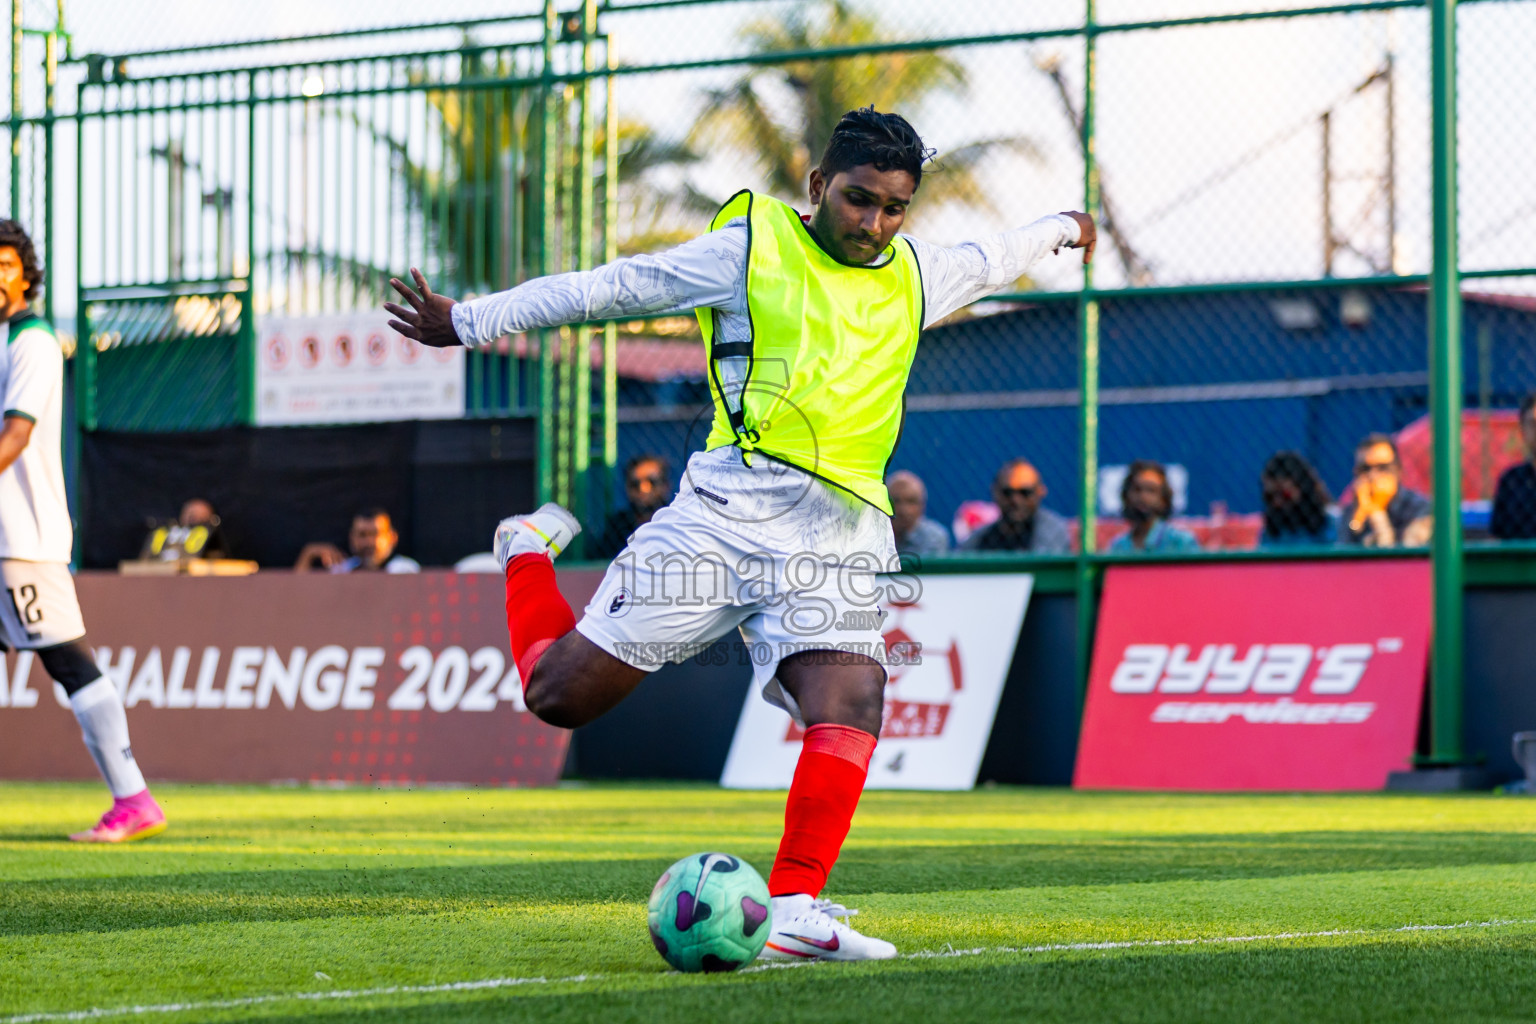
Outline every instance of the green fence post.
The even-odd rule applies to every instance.
[[[1098,493],[1099,337],[1099,303],[1093,296],[1093,267],[1089,265],[1083,267],[1082,291],[1077,304],[1079,358],[1080,515],[1080,539],[1076,570],[1077,679],[1080,711],[1086,696],[1091,664],[1097,608],[1098,571],[1090,559],[1096,546],[1096,513]],[[1085,0],[1085,72],[1081,138],[1081,147],[1084,166],[1084,212],[1097,221],[1099,216],[1100,193],[1095,141],[1096,71],[1096,0]]]
[[[55,255],[54,232],[54,141],[58,54],[58,31],[48,33],[45,39],[45,97],[43,205],[45,261],[51,265]],[[53,324],[55,310],[54,287],[44,287],[44,318]]]
[[[592,74],[595,68],[595,36],[597,25],[597,0],[585,0],[582,10],[582,68],[586,75],[580,83],[580,145],[577,174],[579,213],[573,218],[577,232],[576,255],[578,269],[591,270],[593,263],[595,216],[595,190],[592,175],[595,162],[595,125],[592,108],[595,89]],[[592,443],[591,414],[592,367],[591,352],[593,328],[583,326],[576,329],[572,470],[574,506],[572,510],[579,522],[587,521],[590,505],[590,471]],[[584,534],[578,536],[577,556],[584,552]]]
[[[24,34],[23,25],[23,0],[12,0],[12,29],[10,70],[11,74],[10,163],[10,217],[22,220],[20,183],[21,177],[21,120],[23,113],[23,83],[21,67]]]
[[[1461,429],[1463,390],[1457,223],[1456,0],[1432,0],[1430,5],[1431,41],[1433,263],[1430,284],[1430,347],[1434,525],[1432,545],[1433,603],[1433,646],[1431,656],[1431,761],[1443,765],[1462,761],[1463,594],[1464,574],[1461,516]]]
[[[553,74],[553,57],[557,19],[554,0],[544,0],[544,11],[539,119],[538,172],[538,209],[537,228],[539,235],[534,244],[534,274],[540,277],[551,272],[549,253],[553,232],[556,163],[553,152],[555,131],[555,104]],[[554,337],[548,331],[538,331],[539,367],[537,463],[536,491],[538,505],[554,499],[554,420],[555,390]]]
[[[256,245],[255,241],[256,203],[255,189],[257,136],[256,125],[256,73],[252,71],[247,74],[248,104],[247,134],[246,259],[246,287],[240,296],[241,318],[235,354],[236,419],[241,425],[254,426],[256,418],[256,371],[257,348],[254,313]]]
[[[579,213],[575,207],[577,193],[577,149],[576,130],[571,124],[576,96],[575,86],[563,82],[558,93],[558,132],[556,136],[557,198],[552,273],[568,272],[572,267]],[[568,509],[573,505],[572,457],[575,446],[574,424],[575,352],[579,328],[564,326],[558,330],[555,438],[555,500]]]
[[[76,345],[74,373],[76,425],[81,434],[97,428],[96,377],[96,349],[92,342],[84,275],[85,250],[84,245],[84,119],[77,114],[74,119],[76,160],[75,175],[76,192],[75,273],[77,291],[76,308]],[[77,89],[77,111],[83,108],[84,82]]]
[[[614,477],[617,460],[617,375],[616,371],[617,325],[610,322],[603,327],[603,388],[601,478],[598,489],[598,523],[608,513],[613,499]],[[605,40],[606,67],[610,72],[606,79],[604,199],[604,263],[617,259],[618,155],[619,140],[615,80],[611,72],[615,65],[611,33]]]
[[[79,515],[79,467],[83,454],[83,444],[86,433],[96,428],[96,352],[92,341],[84,283],[83,208],[84,194],[83,117],[74,117],[76,162],[75,171],[75,275],[77,296],[75,321],[76,343],[72,369],[75,407],[72,428],[74,434],[73,455],[68,466],[67,494],[76,502],[73,508],[75,523],[72,561],[77,568],[80,562],[81,538]],[[81,109],[80,99],[84,91],[83,82],[77,89],[77,112]]]

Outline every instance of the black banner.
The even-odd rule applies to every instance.
[[[467,554],[488,550],[494,525],[507,515],[531,510],[534,503],[534,421],[521,419],[389,423],[323,428],[244,428],[178,433],[95,432],[84,435],[78,515],[82,534],[82,565],[87,568],[110,568],[138,554],[150,520],[174,519],[182,503],[197,496],[211,501],[221,516],[231,556],[274,567],[291,565],[305,542],[328,541],[344,548],[352,514],[374,505],[390,511],[401,538],[400,551],[426,565],[448,566]]]

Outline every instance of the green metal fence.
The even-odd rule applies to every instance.
[[[441,292],[466,297],[693,237],[724,197],[750,186],[804,205],[803,180],[841,110],[870,103],[905,113],[940,153],[913,207],[912,233],[948,245],[1072,207],[1095,213],[1105,236],[1094,268],[1050,257],[1005,292],[928,330],[912,376],[907,430],[894,464],[928,480],[931,514],[962,529],[987,514],[992,475],[1006,458],[1029,458],[1082,543],[1052,572],[1069,572],[1079,598],[1084,664],[1106,543],[1122,532],[1117,481],[1135,458],[1168,464],[1180,522],[1211,552],[1254,547],[1264,529],[1261,469],[1280,450],[1303,455],[1334,500],[1352,493],[1355,443],[1374,430],[1399,437],[1405,481],[1433,497],[1436,612],[1434,753],[1457,761],[1463,543],[1477,543],[1498,471],[1521,456],[1510,410],[1536,383],[1536,176],[1530,176],[1536,91],[1522,57],[1536,37],[1536,3],[1520,0],[1391,0],[1260,9],[1221,0],[956,0],[943,6],[915,0],[531,0],[492,16],[463,1],[435,10],[433,24],[389,28],[373,10],[327,33],[265,41],[256,22],[232,13],[226,39],[121,29],[105,39],[51,9],[23,12],[43,28],[23,38],[24,96],[11,123],[13,208],[46,227],[55,284],[72,263],[82,429],[191,429],[252,421],[254,346],[262,317],[376,309],[390,276],[419,265]],[[468,360],[468,415],[539,417],[539,497],[566,502],[594,524],[610,509],[624,459],[657,451],[677,466],[697,442],[705,361],[689,317],[512,336]],[[64,153],[74,174],[48,172]]]

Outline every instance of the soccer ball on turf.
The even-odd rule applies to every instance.
[[[744,861],[730,855],[704,852],[681,859],[666,870],[654,886],[648,905],[649,932],[655,948],[672,967],[683,972],[708,972],[731,971],[757,958],[770,933],[770,902],[767,887],[760,875]]]

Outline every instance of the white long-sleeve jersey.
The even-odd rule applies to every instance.
[[[736,218],[720,228],[663,253],[623,258],[590,271],[557,274],[532,280],[506,291],[454,305],[451,320],[460,340],[470,347],[486,345],[509,333],[588,321],[675,314],[698,308],[719,309],[717,336],[720,341],[750,340],[746,272],[748,233],[745,218]],[[903,235],[912,245],[922,278],[926,327],[963,306],[1009,286],[1045,254],[1079,242],[1079,225],[1069,216],[1052,214],[1021,228],[946,249]]]

